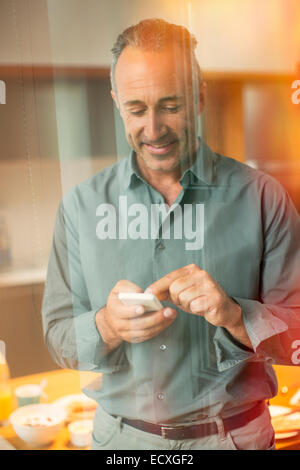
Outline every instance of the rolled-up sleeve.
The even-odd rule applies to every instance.
[[[97,311],[101,309],[103,305],[96,309],[91,308],[89,297],[81,265],[77,223],[78,219],[76,206],[76,202],[70,196],[59,205],[55,225],[54,234],[49,261],[42,307],[43,331],[46,344],[54,360],[63,367],[75,369],[96,371],[109,373],[123,368],[126,364],[123,344],[107,354],[105,345],[97,328],[95,318]]]
[[[295,348],[300,339],[300,218],[289,196],[283,188],[276,182],[269,180],[262,190],[262,209],[261,213],[262,221],[264,244],[260,275],[260,295],[258,299],[245,298],[234,296],[234,300],[241,305],[243,320],[254,351],[247,351],[242,346],[226,347],[228,338],[225,332],[217,332],[215,340],[217,350],[219,370],[223,370],[245,360],[266,360],[273,364],[292,365],[299,364],[295,360]]]

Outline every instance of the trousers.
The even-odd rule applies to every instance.
[[[114,417],[109,414],[99,405],[94,418],[94,425],[91,448],[93,450],[275,450],[275,439],[269,411],[267,405],[263,413],[253,420],[244,426],[225,433],[221,417],[214,417],[219,430],[217,434],[195,439],[172,440],[140,430],[122,422],[122,417]],[[206,419],[203,423],[211,421],[211,419]]]

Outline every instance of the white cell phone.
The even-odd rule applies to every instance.
[[[129,305],[143,305],[145,308],[145,312],[150,312],[162,309],[163,305],[161,303],[154,294],[148,293],[119,293],[119,298],[124,304]]]

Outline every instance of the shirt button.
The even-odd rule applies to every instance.
[[[163,351],[167,349],[167,346],[164,344],[163,343],[160,347],[161,350]]]
[[[161,242],[159,242],[157,246],[158,249],[160,250],[164,250],[165,249],[165,245]]]
[[[165,397],[163,393],[159,393],[157,397],[159,400],[163,400]]]

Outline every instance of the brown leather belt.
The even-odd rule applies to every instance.
[[[150,433],[159,435],[166,439],[171,439],[176,440],[198,438],[218,433],[218,427],[215,421],[211,422],[188,426],[182,426],[160,425],[138,420],[132,420],[124,418],[123,417],[122,422],[140,430]],[[222,418],[225,433],[234,429],[244,426],[257,417],[266,409],[266,403],[263,401],[257,404],[252,408],[246,411],[227,418]]]

